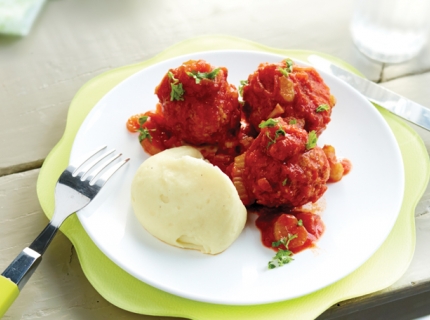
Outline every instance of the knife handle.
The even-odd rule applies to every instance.
[[[5,277],[0,275],[0,318],[4,317],[3,316],[18,296],[19,294],[19,289],[17,285],[9,279]]]

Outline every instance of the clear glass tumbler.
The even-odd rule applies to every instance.
[[[354,43],[361,52],[372,59],[382,62],[391,63],[398,63],[406,61],[416,56],[423,47],[428,37],[430,28],[430,0],[356,0],[351,25],[351,32]]]

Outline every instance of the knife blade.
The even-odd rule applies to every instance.
[[[318,69],[335,76],[347,83],[358,91],[372,102],[386,109],[396,115],[425,129],[430,131],[430,109],[423,106],[397,94],[375,83],[337,66],[322,57],[316,55],[312,55],[307,58],[309,62]]]

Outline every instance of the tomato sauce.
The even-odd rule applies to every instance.
[[[311,212],[304,212],[292,210],[278,210],[263,208],[257,209],[258,218],[256,220],[256,226],[260,231],[263,245],[276,251],[280,249],[287,249],[295,253],[297,253],[311,247],[315,246],[316,241],[320,238],[324,231],[325,227],[320,216]],[[282,244],[274,248],[273,243],[289,236],[296,236],[289,243],[287,248]]]
[[[348,159],[337,160],[334,147],[327,145],[321,148],[316,145],[316,139],[328,125],[335,100],[326,84],[313,68],[297,66],[287,59],[279,63],[262,63],[255,72],[251,74],[243,88],[243,103],[239,103],[238,91],[235,86],[227,82],[228,71],[225,67],[215,68],[203,60],[190,60],[167,72],[154,91],[159,100],[155,110],[131,116],[126,123],[128,131],[139,133],[139,143],[150,156],[167,149],[184,145],[191,145],[198,149],[206,160],[217,166],[230,177],[243,203],[250,208],[257,207],[256,227],[260,230],[263,245],[274,250],[287,249],[295,253],[314,246],[323,233],[325,228],[320,216],[315,213],[302,211],[298,208],[307,203],[315,203],[326,191],[328,182],[339,182],[353,167]],[[282,239],[290,239],[287,245],[278,243]],[[278,242],[277,248],[272,246],[273,242]],[[312,145],[312,133],[315,140]]]
[[[319,135],[323,132],[330,120],[331,112],[335,104],[335,98],[330,94],[330,90],[318,73],[314,68],[294,65],[289,71],[286,60],[279,63],[262,63],[255,72],[248,77],[248,84],[243,89],[243,99],[245,103],[243,109],[247,119],[253,127],[257,130],[261,121],[276,117],[294,117],[298,119],[303,119],[305,123],[305,129],[309,132],[313,130]],[[317,108],[320,106],[326,106],[323,110]]]
[[[326,183],[329,177],[329,164],[324,152],[317,146],[307,147],[309,135],[298,123],[290,124],[279,117],[261,125],[261,131],[244,154],[244,161],[235,163],[231,175],[237,187],[242,184],[247,193],[238,193],[246,206],[254,202],[270,207],[277,207],[281,206],[296,207],[318,200],[327,189]]]

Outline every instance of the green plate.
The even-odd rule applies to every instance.
[[[107,300],[118,307],[135,313],[164,316],[174,316],[197,319],[313,319],[337,302],[381,290],[394,283],[406,270],[412,258],[415,245],[415,236],[414,215],[415,207],[422,195],[428,182],[430,170],[428,155],[422,140],[410,127],[397,117],[377,107],[389,125],[397,140],[401,151],[405,168],[405,192],[400,214],[392,231],[384,243],[366,263],[347,277],[317,292],[295,299],[276,303],[251,306],[225,306],[193,301],[170,294],[150,286],[134,278],[109,260],[96,246],[85,232],[76,215],[72,215],[61,227],[61,231],[68,237],[75,247],[85,275],[97,291]],[[144,68],[164,60],[181,55],[202,51],[233,49],[261,51],[279,54],[304,61],[312,54],[318,54],[338,65],[354,72],[359,73],[341,60],[324,54],[308,51],[274,49],[241,39],[222,36],[207,36],[181,42],[149,60],[133,65],[122,67],[105,73],[91,80],[80,89],[70,105],[65,133],[62,138],[46,158],[39,175],[37,186],[39,201],[49,219],[54,211],[54,188],[58,178],[67,165],[74,138],[88,113],[103,96],[121,81]],[[398,252],[402,252],[402,259],[398,258]]]

